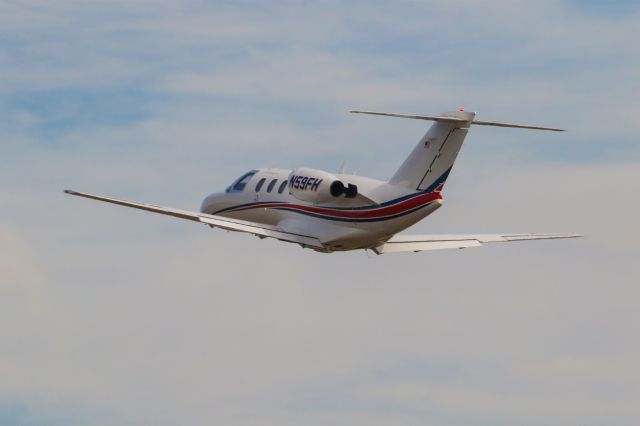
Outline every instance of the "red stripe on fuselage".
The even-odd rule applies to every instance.
[[[296,209],[312,213],[343,218],[350,218],[359,219],[383,217],[402,213],[409,210],[442,198],[439,193],[427,193],[398,203],[393,205],[382,207],[373,207],[367,210],[341,210],[287,203],[269,204],[260,204],[243,207],[227,211],[226,213],[233,212],[244,211],[259,208],[279,208],[277,209],[287,208]]]

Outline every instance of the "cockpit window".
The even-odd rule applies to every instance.
[[[255,191],[255,192],[259,192],[261,189],[266,180],[266,178],[261,178],[263,179],[260,179],[256,186]]]
[[[283,193],[284,189],[287,187],[288,181],[286,178],[280,185],[280,187],[278,189],[278,193]]]
[[[227,192],[239,192],[243,191],[246,185],[249,181],[257,172],[257,170],[253,170],[243,175],[234,182],[231,186],[227,188]]]

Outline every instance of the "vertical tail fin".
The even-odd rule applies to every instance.
[[[469,127],[476,113],[471,112],[455,111],[445,113],[435,118],[436,123],[431,126],[428,131],[404,162],[391,178],[389,182],[394,185],[406,187],[416,190],[429,192],[441,190],[458,155]]]
[[[436,122],[428,131],[401,166],[391,178],[389,183],[411,189],[429,192],[441,190],[451,170],[471,124],[477,125],[539,130],[561,132],[565,130],[558,128],[546,127],[524,124],[519,124],[496,121],[474,120],[476,114],[472,112],[466,112],[462,109],[458,111],[448,112],[441,115],[423,115],[351,110],[349,112],[376,115],[434,121]]]

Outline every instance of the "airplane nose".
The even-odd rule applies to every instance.
[[[212,193],[206,197],[203,201],[201,205],[200,212],[210,214],[212,214],[221,209],[225,207],[222,204],[222,199],[224,195],[223,193]]]

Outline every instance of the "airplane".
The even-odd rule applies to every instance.
[[[425,115],[349,110],[353,113],[433,121],[431,126],[399,168],[388,181],[303,167],[295,169],[259,168],[244,173],[222,192],[212,193],[203,200],[199,213],[69,190],[63,191],[69,194],[203,223],[211,227],[252,234],[262,239],[272,238],[324,253],[355,250],[370,250],[377,254],[396,252],[416,252],[428,250],[477,247],[486,243],[573,238],[583,235],[567,233],[531,234],[410,235],[400,233],[440,208],[443,202],[442,191],[471,125],[491,126],[564,132],[563,129],[490,121],[475,120],[476,113],[461,109],[438,115]]]

